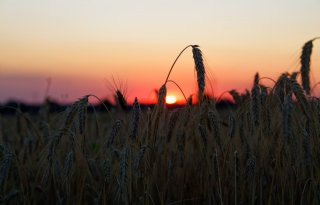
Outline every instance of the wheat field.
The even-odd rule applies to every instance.
[[[235,104],[222,108],[217,108],[218,100],[205,94],[206,74],[200,47],[196,45],[187,46],[179,55],[187,49],[192,49],[197,77],[198,92],[196,104],[189,98],[184,106],[172,109],[165,105],[166,87],[174,62],[164,83],[159,89],[157,105],[141,110],[138,97],[129,106],[120,90],[115,93],[117,99],[117,106],[113,111],[106,107],[102,112],[88,112],[90,98],[95,98],[94,94],[83,96],[62,112],[55,113],[49,112],[49,104],[44,103],[37,114],[23,113],[16,107],[14,115],[0,115],[0,151],[1,155],[0,180],[0,204],[161,204],[165,205],[186,204],[320,204],[320,100],[312,95],[309,77],[312,48],[315,38],[307,42],[302,49],[300,71],[292,73],[282,73],[271,88],[261,84],[259,73],[254,74],[251,90],[241,94],[234,90],[228,91]]]

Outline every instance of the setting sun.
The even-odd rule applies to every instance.
[[[176,97],[172,95],[168,95],[167,97],[166,95],[166,103],[168,104],[172,104],[176,103]]]

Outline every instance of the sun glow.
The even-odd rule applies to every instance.
[[[168,104],[172,104],[176,103],[176,97],[172,95],[168,95],[167,97],[166,95],[166,103]]]

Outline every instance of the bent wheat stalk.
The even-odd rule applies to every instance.
[[[188,45],[182,50],[176,58],[170,69],[168,74],[167,75],[165,82],[162,86],[161,88],[165,87],[167,82],[169,81],[169,78],[174,66],[179,58],[182,54],[187,48],[192,47],[193,59],[194,59],[195,67],[197,74],[198,94],[198,100],[199,102],[202,101],[205,87],[205,70],[203,62],[202,53],[198,45]],[[161,103],[160,93],[159,93],[158,104]],[[160,92],[162,90],[158,91]]]
[[[320,38],[320,37],[315,37],[317,38],[314,38],[305,43],[303,47],[302,46],[302,50],[300,58],[301,68],[300,68],[302,84],[304,90],[305,90],[307,95],[310,95],[310,63],[313,46],[313,41]]]

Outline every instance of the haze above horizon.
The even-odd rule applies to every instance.
[[[171,1],[167,0],[155,1],[94,1],[74,0],[67,1],[31,0],[27,1],[11,0],[1,0],[0,5],[0,103],[13,99],[29,102],[40,102],[44,100],[48,82],[50,82],[48,95],[61,102],[70,102],[87,94],[94,94],[102,98],[112,98],[114,86],[124,90],[130,103],[136,96],[143,101],[154,101],[154,89],[158,89],[164,81],[168,71],[175,58],[186,45],[199,44],[206,64],[208,90],[217,96],[227,90],[236,89],[240,92],[252,85],[254,73],[259,72],[261,77],[269,77],[275,79],[283,72],[291,72],[300,70],[299,59],[301,48],[306,41],[320,35],[320,0],[285,0],[255,1],[251,0],[237,1],[190,1]],[[191,50],[187,50],[178,61],[170,78],[179,84],[187,96],[196,93],[196,78]],[[312,57],[311,85],[320,82],[320,41],[315,41]],[[174,85],[170,84],[168,88],[168,95],[175,95],[179,101],[183,97]],[[319,97],[319,89],[313,93]]]

